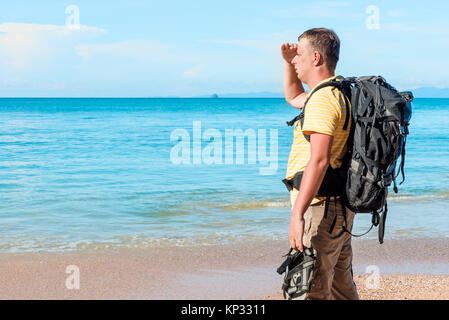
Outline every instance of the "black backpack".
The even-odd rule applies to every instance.
[[[344,206],[357,213],[372,213],[372,226],[365,234],[370,231],[373,226],[379,226],[379,242],[383,243],[385,224],[388,209],[387,204],[388,187],[393,183],[393,192],[398,193],[396,181],[397,176],[402,173],[401,185],[405,181],[404,168],[406,139],[409,132],[408,127],[411,116],[411,104],[413,97],[412,92],[399,92],[379,76],[345,78],[339,77],[322,84],[313,89],[308,99],[318,90],[327,86],[334,86],[343,92],[347,100],[351,101],[352,113],[347,112],[347,116],[352,116],[352,122],[347,143],[347,153],[344,158],[341,167],[335,169],[329,166],[322,184],[316,196],[326,196],[325,217],[327,212],[328,203],[331,196],[340,196]],[[299,172],[291,179],[282,180],[290,191],[294,187],[299,190],[301,180],[303,172]],[[306,100],[302,113],[287,123],[291,127],[298,119],[303,125],[304,113],[308,100]],[[349,119],[347,118],[343,129],[347,130]],[[399,156],[402,160],[397,167]],[[304,135],[309,142],[310,136]]]

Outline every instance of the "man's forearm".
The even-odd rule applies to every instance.
[[[286,101],[288,102],[290,101],[299,95],[305,92],[305,91],[297,75],[293,65],[285,61],[284,66],[284,77],[283,81],[284,93]]]
[[[307,165],[302,178],[299,192],[292,210],[292,215],[297,217],[301,217],[309,207],[311,202],[315,196],[317,194],[325,175],[329,162],[328,160],[310,160]]]

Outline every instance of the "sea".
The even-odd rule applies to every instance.
[[[289,193],[281,181],[284,177],[293,136],[292,128],[285,123],[299,113],[282,99],[272,98],[251,99],[229,98],[0,98],[0,252],[34,252],[182,246],[239,243],[248,241],[288,239],[290,215]],[[413,112],[406,146],[405,179],[396,195],[390,187],[385,239],[406,238],[449,238],[449,99],[417,99],[413,103]],[[357,214],[353,233],[363,233],[371,226],[370,214]],[[377,234],[375,229],[362,238],[375,241]],[[399,174],[398,184],[403,180]]]

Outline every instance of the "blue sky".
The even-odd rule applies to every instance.
[[[283,62],[280,53],[281,42],[294,42],[305,29],[324,26],[335,30],[343,43],[337,73],[346,76],[380,74],[400,90],[428,86],[449,87],[449,58],[449,1],[410,2],[406,1],[270,1],[259,0],[233,1],[136,1],[59,1],[6,1],[0,3],[0,96],[112,96],[192,96],[216,93],[236,93],[267,91],[282,92]],[[73,25],[73,11],[66,13],[66,8],[74,4],[79,10],[79,28],[67,28],[66,19]]]

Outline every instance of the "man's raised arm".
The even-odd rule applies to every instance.
[[[303,106],[306,99],[307,94],[304,89],[301,82],[298,78],[297,74],[293,65],[291,62],[297,53],[297,44],[284,43],[281,47],[281,53],[285,61],[284,68],[284,77],[283,81],[284,93],[286,101],[291,105],[296,108],[301,109]]]

